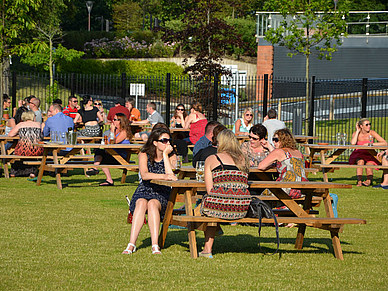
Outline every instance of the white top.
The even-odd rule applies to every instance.
[[[268,141],[273,145],[274,145],[272,139],[273,136],[276,131],[280,129],[286,128],[286,127],[285,123],[279,120],[275,119],[269,119],[265,121],[261,124],[263,125],[267,128],[268,136]]]

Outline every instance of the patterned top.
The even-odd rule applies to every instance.
[[[292,157],[290,153],[287,150],[283,149],[286,155],[286,159],[282,161],[277,163],[276,167],[279,174],[277,181],[293,182],[308,181],[305,172],[304,163],[301,158]],[[296,189],[282,188],[291,198],[301,198],[301,191]]]
[[[259,152],[254,152],[251,147],[250,145],[250,141],[246,141],[241,144],[241,149],[243,153],[247,156],[250,161],[255,161],[253,160],[257,159],[257,154],[259,153],[263,153],[267,154],[270,152],[262,148],[263,150]]]
[[[42,141],[42,132],[40,128],[34,127],[24,127],[19,129],[19,134],[20,138],[15,148],[15,155],[30,156],[37,156],[42,155],[43,151],[43,147],[38,147],[32,146],[33,143],[37,143],[38,141]]]

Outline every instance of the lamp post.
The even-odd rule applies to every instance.
[[[93,6],[93,2],[91,1],[86,1],[86,5],[88,12],[88,31],[90,31],[90,19],[91,11]]]

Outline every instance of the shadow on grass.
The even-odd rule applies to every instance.
[[[276,249],[276,237],[263,237],[253,236],[249,234],[239,234],[237,235],[225,235],[215,238],[213,250],[213,254],[237,253],[256,254],[272,254]],[[295,243],[295,238],[280,238],[279,254],[279,258],[281,257],[281,253],[285,254],[302,253],[308,254],[311,253],[330,253],[334,255],[334,251],[331,238],[305,238],[303,244],[303,249],[289,249],[290,244],[293,247]],[[187,234],[187,230],[176,230],[168,232],[165,245],[166,249],[173,245],[179,245],[187,249],[188,254],[190,252]],[[200,251],[205,242],[203,237],[199,238],[196,238],[198,251]],[[348,251],[343,251],[344,254],[363,254],[362,252]],[[150,246],[150,240],[143,242],[144,246]],[[341,245],[351,245],[347,242],[341,241]],[[327,231],[326,235],[331,236]],[[283,248],[287,244],[287,249]],[[259,244],[260,242],[261,250]]]

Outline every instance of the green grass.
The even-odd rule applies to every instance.
[[[124,197],[132,195],[138,183],[137,174],[128,175],[126,184],[120,185],[120,170],[111,171],[115,180],[115,187],[98,187],[99,183],[105,179],[103,173],[86,179],[81,170],[73,170],[69,176],[63,178],[64,190],[57,190],[54,178],[46,175],[40,188],[25,178],[0,179],[0,229],[1,233],[0,248],[0,290],[216,290],[277,290],[281,289],[300,290],[387,290],[387,232],[384,228],[387,221],[387,191],[365,188],[358,188],[333,190],[339,197],[339,217],[353,217],[367,219],[367,225],[346,225],[340,237],[345,260],[341,261],[334,258],[330,236],[327,231],[307,228],[303,250],[293,249],[297,229],[280,229],[281,244],[280,249],[281,256],[265,256],[259,251],[257,228],[238,226],[223,226],[225,236],[215,238],[214,259],[190,259],[186,230],[172,229],[168,232],[165,248],[161,256],[152,256],[148,226],[143,227],[137,243],[138,251],[130,256],[121,254],[129,240],[130,225],[126,223],[128,208]],[[355,185],[355,171],[344,169],[328,175],[335,182],[342,182]],[[275,229],[266,227],[262,229],[261,245],[264,250],[273,252]],[[204,243],[203,232],[197,232],[197,241],[200,250]],[[322,180],[321,174],[310,175],[310,180]],[[378,183],[381,173],[376,173],[374,183]],[[324,213],[322,205],[319,210]]]

